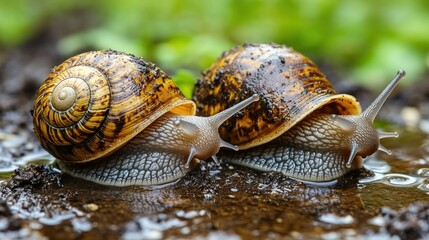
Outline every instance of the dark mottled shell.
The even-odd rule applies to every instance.
[[[225,122],[220,129],[221,137],[225,140],[239,145],[243,149],[259,145],[269,141],[279,136],[314,111],[323,111],[328,113],[345,114],[357,114],[361,112],[360,104],[353,96],[342,94],[336,94],[330,83],[313,62],[306,57],[290,48],[281,45],[271,44],[247,44],[232,49],[224,53],[211,68],[204,72],[194,91],[194,100],[197,105],[197,115],[209,116],[230,107],[255,93],[260,95],[260,101],[252,104]]]
[[[170,78],[155,65],[135,56],[110,50],[108,51],[97,51],[85,53],[72,57],[53,69],[37,93],[33,113],[33,117],[35,133],[44,148],[57,158],[68,161],[77,162],[84,162],[110,154],[132,138],[160,116],[169,111],[185,115],[195,115],[195,104],[191,101],[186,99]],[[62,101],[67,98],[65,106],[56,103]]]

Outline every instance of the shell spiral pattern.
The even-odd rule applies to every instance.
[[[110,99],[110,91],[106,76],[96,69],[86,66],[75,66],[61,72],[54,77],[49,78],[43,86],[41,90],[44,94],[39,101],[41,105],[41,113],[42,117],[39,123],[45,138],[52,144],[64,145],[77,144],[83,141],[93,134],[99,129],[105,118],[109,107]]]
[[[50,74],[37,93],[33,113],[34,128],[37,136],[43,147],[57,158],[71,162],[85,162],[111,154],[162,115],[168,111],[185,115],[195,115],[195,104],[191,101],[186,99],[170,78],[154,64],[147,62],[142,58],[116,51],[108,50],[84,53],[70,58],[52,70]]]

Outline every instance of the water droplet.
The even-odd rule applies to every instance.
[[[184,210],[180,210],[176,212],[176,216],[179,217],[189,219],[195,218],[195,217],[199,216],[199,212],[195,211],[193,211],[185,212]]]
[[[429,194],[429,179],[425,179],[417,188],[425,192],[427,193],[425,194]]]
[[[385,224],[385,220],[382,216],[378,215],[380,216],[377,216],[373,218],[368,220],[369,223],[373,225],[380,226],[384,226]]]
[[[429,177],[429,168],[422,168],[418,170],[417,173],[419,176],[425,177]]]
[[[365,169],[366,168],[377,173],[387,173],[391,171],[391,167],[384,161],[379,160],[371,156],[372,157],[368,157],[364,162]]]
[[[73,218],[71,221],[73,228],[76,232],[86,232],[91,230],[92,229],[92,225],[87,219],[83,218]]]
[[[215,170],[213,170],[209,171],[210,176],[214,176],[220,174],[221,172],[221,170],[217,169]]]
[[[189,227],[185,227],[180,230],[182,234],[186,235],[190,233],[191,231]]]
[[[387,185],[396,186],[409,186],[413,185],[417,183],[417,178],[403,174],[386,174],[383,179],[384,181]]]
[[[326,223],[340,225],[344,225],[351,224],[355,221],[353,217],[351,215],[341,216],[336,215],[331,213],[329,213],[321,216],[320,216],[319,220]]]

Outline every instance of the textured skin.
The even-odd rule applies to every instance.
[[[197,115],[210,116],[229,107],[255,93],[261,97],[260,101],[231,118],[220,127],[220,135],[225,140],[239,145],[241,149],[247,149],[270,141],[285,132],[308,115],[323,107],[323,112],[341,114],[359,114],[361,110],[360,105],[354,97],[346,94],[336,94],[330,83],[316,65],[303,55],[287,47],[274,44],[256,44],[236,47],[224,53],[203,75],[196,85],[193,99],[197,105]]]
[[[56,161],[62,171],[72,176],[84,179],[105,185],[123,186],[138,185],[146,186],[163,184],[177,180],[184,176],[189,170],[179,161],[175,161],[176,156],[172,153],[158,152],[154,151],[150,152],[143,152],[137,143],[135,144],[126,145],[119,151],[114,153],[112,157],[104,159],[103,158],[90,162],[78,164],[74,164],[59,160]],[[133,138],[129,143],[133,142]],[[145,160],[143,163],[141,159]]]
[[[336,179],[352,169],[356,169],[362,167],[362,158],[358,156],[353,162],[350,168],[345,166],[350,154],[351,141],[354,140],[353,131],[348,132],[343,130],[336,122],[336,120],[329,114],[313,114],[308,117],[290,129],[282,135],[270,142],[246,151],[230,152],[220,156],[220,159],[229,161],[236,164],[259,169],[265,171],[275,170],[281,172],[285,175],[303,180],[312,181],[328,181]],[[377,145],[374,150],[372,147],[373,152],[377,150]]]
[[[177,154],[176,152],[168,151],[164,149],[160,149],[145,138],[144,134],[141,133],[136,136],[120,149],[111,155],[107,157],[84,163],[70,163],[66,161],[57,160],[58,165],[62,171],[76,177],[99,183],[105,185],[125,186],[136,185],[159,185],[174,181],[184,176],[190,169],[185,167],[186,159],[187,156]]]
[[[118,149],[163,114],[169,111],[179,114],[194,115],[195,111],[195,104],[191,101],[186,99],[168,76],[155,65],[135,56],[110,50],[84,53],[71,58],[54,68],[37,93],[33,113],[35,133],[44,148],[57,158],[63,160],[71,162],[84,162],[107,155]],[[76,101],[64,100],[65,107],[61,107],[61,99],[67,99],[66,92],[70,98],[70,88],[75,89]],[[52,94],[62,93],[61,88],[67,89],[60,96]]]
[[[96,182],[101,184],[122,186],[133,185],[157,185],[162,184],[176,180],[184,176],[190,169],[185,167],[191,148],[194,148],[196,152],[195,157],[199,159],[206,159],[216,154],[219,150],[221,140],[216,128],[206,126],[212,123],[205,118],[190,116],[184,116],[170,113],[166,113],[137,135],[125,145],[110,156],[85,163],[78,164],[74,163],[69,163],[59,160],[58,163],[62,171],[66,172],[73,176]]]

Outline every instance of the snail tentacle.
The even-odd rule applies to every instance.
[[[211,156],[216,165],[220,165],[220,163],[216,155],[212,155],[214,156]]]
[[[250,103],[255,102],[259,100],[259,98],[258,94],[253,94],[253,95],[246,99],[236,104],[232,107],[227,109],[212,116],[211,116],[207,118],[212,122],[212,124],[218,128],[220,127],[220,125],[239,111],[250,104]]]
[[[399,136],[398,132],[389,132],[377,131],[378,133],[379,139],[388,138],[395,138],[399,137]]]
[[[240,148],[236,145],[234,145],[225,141],[221,139],[220,146],[223,147],[234,150],[234,151],[238,151],[239,149]]]
[[[351,168],[353,160],[354,160],[358,152],[358,146],[357,144],[353,142],[351,146],[351,148],[350,155],[346,164],[347,169],[348,168]]]
[[[402,78],[405,77],[406,73],[404,70],[400,69],[394,78],[382,92],[367,108],[361,115],[371,121],[371,123],[373,122],[379,111],[393,90]]]
[[[193,147],[191,147],[189,153],[189,155],[186,162],[185,167],[188,168],[189,168],[190,164],[197,152],[197,150]]]
[[[378,150],[385,152],[386,154],[391,155],[392,153],[392,151],[383,146],[384,145],[379,144]]]

